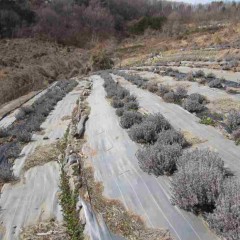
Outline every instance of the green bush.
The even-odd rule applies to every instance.
[[[208,125],[215,126],[215,121],[210,117],[205,116],[201,118],[203,119],[200,120],[201,125],[202,124]]]

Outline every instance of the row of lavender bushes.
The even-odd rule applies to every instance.
[[[41,131],[41,125],[49,114],[54,108],[57,103],[69,92],[78,84],[74,79],[70,81],[59,81],[56,85],[51,88],[43,95],[36,100],[31,106],[21,107],[19,111],[16,116],[16,120],[14,124],[7,128],[1,128],[0,131],[0,182],[8,182],[14,179],[12,171],[12,164],[13,160],[17,158],[21,152],[23,146],[31,141],[33,133],[37,131]]]
[[[211,228],[224,238],[230,240],[238,239],[240,235],[239,221],[240,217],[240,194],[240,183],[224,169],[224,163],[220,157],[215,153],[208,150],[184,150],[188,145],[182,134],[174,129],[166,119],[160,114],[144,115],[138,112],[139,106],[135,96],[131,95],[129,91],[125,89],[112,79],[111,75],[107,72],[101,73],[105,81],[104,86],[108,97],[111,101],[111,105],[116,109],[116,113],[120,118],[120,125],[127,130],[129,135],[132,140],[144,146],[137,152],[137,156],[140,168],[144,171],[155,176],[165,175],[172,176],[171,186],[172,190],[172,203],[177,205],[181,208],[204,216]]]

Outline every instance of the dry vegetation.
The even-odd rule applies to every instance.
[[[70,239],[66,233],[66,231],[65,227],[61,224],[57,222],[53,219],[53,220],[46,222],[42,222],[37,225],[26,227],[28,228],[23,229],[23,231],[20,236],[20,240],[70,240]]]
[[[132,66],[136,64],[144,64],[151,56],[151,62],[165,62],[172,61],[176,62],[181,61],[199,61],[214,60],[218,61],[227,60],[239,60],[240,56],[240,51],[234,47],[227,49],[214,49],[215,46],[239,45],[240,29],[240,24],[231,24],[215,30],[214,33],[211,31],[197,32],[198,25],[191,26],[191,24],[184,27],[193,29],[191,34],[187,34],[180,38],[172,37],[170,38],[160,33],[156,34],[146,34],[137,38],[124,40],[117,49],[118,56],[121,62],[119,60],[119,65],[124,66]],[[240,70],[240,65],[238,68],[234,68],[235,71]],[[154,58],[154,56],[159,56],[158,58]],[[220,68],[219,65],[214,68]],[[205,49],[207,48],[214,48],[212,49]]]
[[[46,163],[53,161],[57,161],[59,154],[61,154],[61,153],[57,147],[57,144],[55,143],[54,143],[46,145],[38,146],[33,153],[34,154],[28,155],[28,156],[25,161],[24,170],[25,171],[26,171],[33,167],[37,166],[41,166],[45,164]]]
[[[0,71],[5,74],[1,74],[0,100],[0,104],[7,102],[28,93],[28,92],[41,89],[56,80],[64,80],[73,77],[77,74],[81,74],[86,73],[88,55],[86,51],[74,48],[75,47],[65,47],[49,42],[31,39],[13,39],[9,40],[0,40]]]
[[[85,180],[87,181],[88,189],[90,196],[85,195],[87,201],[89,201],[89,197],[91,198],[91,203],[95,211],[101,213],[105,221],[112,232],[118,235],[123,236],[127,239],[136,240],[170,240],[172,239],[169,234],[169,232],[161,229],[151,229],[146,227],[143,220],[137,216],[130,212],[128,212],[120,202],[116,200],[109,200],[103,196],[103,187],[101,183],[95,182],[94,177],[93,169],[90,167],[83,169],[83,175]],[[87,191],[85,183],[80,191],[81,191],[83,195]]]

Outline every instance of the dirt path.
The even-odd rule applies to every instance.
[[[71,120],[70,117],[76,102],[82,90],[80,86],[85,83],[83,82],[61,100],[42,125],[45,133],[44,135],[34,135],[33,138],[34,141],[25,146],[22,152],[25,156],[16,160],[15,162],[14,169],[15,174],[20,177],[20,181],[14,185],[9,184],[5,184],[2,190],[0,201],[0,205],[2,208],[0,212],[1,225],[0,226],[0,239],[7,240],[13,240],[18,239],[22,228],[26,226],[33,225],[41,221],[53,218],[60,220],[62,218],[59,204],[58,203],[59,179],[59,166],[57,162],[51,162],[44,165],[33,168],[22,174],[23,165],[27,155],[33,152],[36,146],[49,144],[64,136],[64,134]],[[46,135],[49,139],[47,140],[42,140]]]
[[[92,154],[87,155],[95,168],[95,177],[97,181],[102,181],[104,186],[104,193],[107,197],[120,200],[125,206],[129,210],[143,217],[149,227],[169,229],[175,239],[182,240],[214,240],[218,238],[209,231],[200,218],[198,218],[192,214],[184,212],[170,204],[170,198],[169,179],[165,177],[156,178],[145,173],[139,168],[135,154],[139,146],[131,141],[126,131],[119,126],[119,118],[115,115],[115,111],[110,105],[105,98],[105,91],[102,85],[104,81],[98,76],[91,77],[94,81],[92,93],[88,99],[91,109],[91,113],[88,120],[86,130],[86,139]],[[154,101],[150,104],[154,105]]]

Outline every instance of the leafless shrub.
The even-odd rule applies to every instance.
[[[150,144],[154,143],[157,139],[157,135],[156,128],[153,122],[149,122],[145,121],[139,124],[136,124],[131,127],[129,131],[129,135],[132,140],[138,143],[150,143]]]
[[[203,95],[196,93],[192,93],[194,94],[190,94],[188,97],[188,99],[195,101],[196,101],[201,104],[205,102],[203,101],[206,101],[206,99]]]
[[[240,125],[240,112],[239,112],[235,110],[231,110],[228,115],[227,118],[227,124],[229,128],[233,131],[237,129]]]
[[[189,99],[185,99],[182,105],[183,108],[192,113],[194,112],[198,113],[196,112],[202,112],[200,111],[204,110],[204,106],[198,102],[199,101]]]
[[[153,93],[156,93],[158,91],[158,87],[156,83],[150,82],[147,84],[147,90]]]
[[[233,131],[232,136],[234,140],[236,143],[236,144],[240,144],[240,128],[236,129],[238,130]]]
[[[23,106],[22,108],[21,106],[21,110],[26,114],[29,114],[33,112],[34,112],[34,107],[32,106]]]
[[[117,108],[121,108],[125,105],[124,104],[121,100],[113,99],[111,103],[112,107]]]
[[[134,101],[130,101],[126,103],[125,102],[124,109],[129,110],[138,110],[139,109],[139,105],[137,101],[136,100]]]
[[[206,77],[211,79],[216,78],[216,75],[213,73],[208,73],[206,76]]]
[[[152,114],[148,115],[144,121],[147,122],[152,122],[155,127],[155,131],[158,133],[164,130],[167,130],[171,128],[171,126],[169,122],[159,113],[157,114]]]
[[[23,120],[25,117],[25,112],[21,109],[20,109],[15,116],[16,119],[19,120]]]
[[[122,116],[120,120],[120,123],[122,127],[127,129],[131,127],[135,124],[137,124],[141,123],[143,119],[143,115],[141,113],[130,111],[125,111]]]
[[[186,77],[186,81],[190,81],[193,82],[194,80],[194,76],[192,72],[188,73],[187,73]]]
[[[162,83],[159,87],[158,92],[160,96],[162,96],[167,93],[171,91],[170,87],[167,85],[163,85]]]
[[[197,149],[191,152],[184,152],[180,158],[177,163],[177,168],[178,170],[173,177],[171,185],[172,185],[172,199],[173,203],[186,210],[193,211],[210,211],[215,205],[217,199],[221,191],[223,183],[224,177],[224,164],[217,154],[208,150],[199,150]]]
[[[17,137],[17,139],[19,142],[26,143],[30,142],[32,137],[32,134],[25,129],[22,129],[18,131],[16,135]]]
[[[178,86],[176,89],[175,93],[178,99],[182,99],[187,97],[187,92],[186,88],[182,86]]]
[[[128,95],[130,96],[126,96],[124,99],[124,102],[130,102],[137,101],[137,97],[134,95]]]
[[[223,88],[222,83],[220,79],[215,79],[211,81],[208,83],[208,86],[211,88],[222,88],[222,86]]]
[[[215,230],[215,232],[227,240],[234,240],[239,239],[240,235],[240,230],[239,226],[240,218],[240,207],[239,209],[240,203],[240,181],[234,178],[230,178],[225,181],[223,188],[216,202],[216,209],[211,213],[207,215],[207,220],[211,228]]]
[[[120,117],[122,116],[124,112],[124,108],[119,108],[117,109],[116,110],[116,115]]]
[[[14,176],[12,170],[12,165],[10,163],[6,162],[2,163],[0,165],[0,182],[5,183],[6,183],[10,182],[14,180]]]
[[[195,74],[195,77],[199,78],[204,77],[205,77],[205,73],[201,70],[197,70],[199,71],[195,72],[194,76]]]
[[[182,150],[180,146],[176,144],[170,145],[165,145],[157,143],[151,146],[150,146],[138,151],[137,156],[140,167],[143,171],[148,173],[149,174],[153,174],[157,176],[167,174],[172,174],[176,169],[176,163],[178,159],[182,153]]]
[[[164,94],[163,97],[164,101],[169,102],[167,103],[172,103],[176,102],[177,99],[175,93],[172,91],[169,92]]]
[[[5,128],[0,128],[0,138],[8,137],[9,135],[8,130]]]

